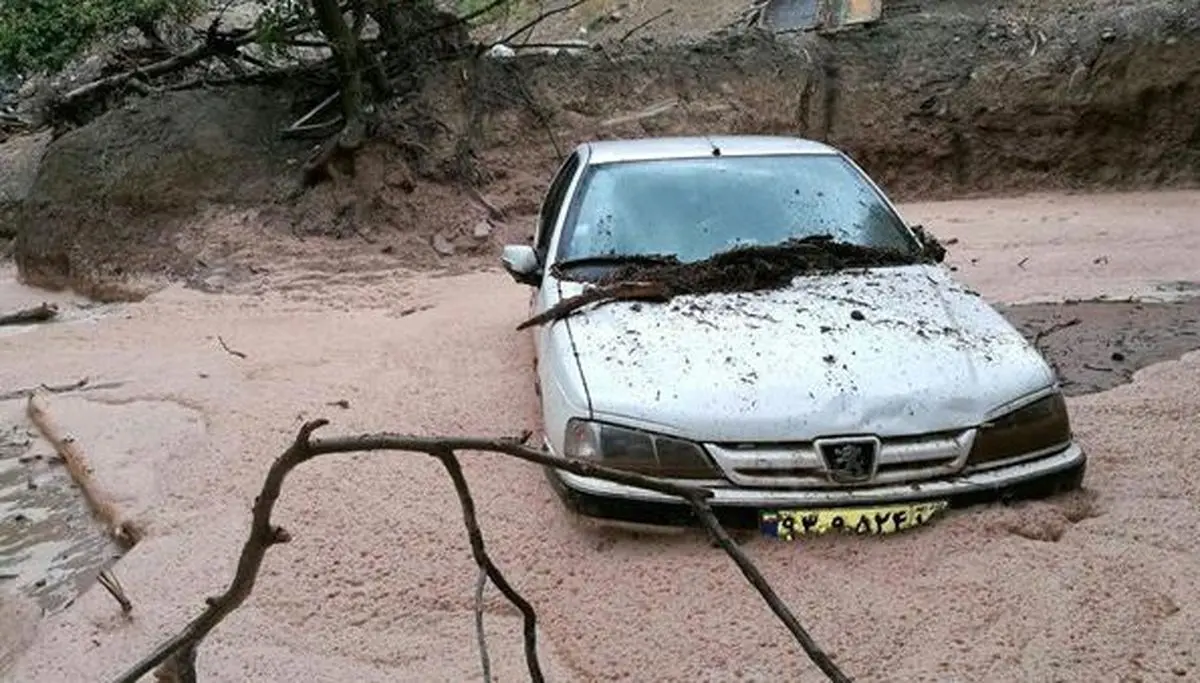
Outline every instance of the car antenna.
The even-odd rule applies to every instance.
[[[712,156],[717,157],[721,156],[721,150],[713,141],[710,137],[706,135],[705,138],[711,146],[712,150]]]

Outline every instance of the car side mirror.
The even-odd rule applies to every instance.
[[[501,263],[504,268],[516,282],[534,287],[539,286],[542,274],[538,257],[533,247],[528,245],[511,244],[504,246],[501,257]]]

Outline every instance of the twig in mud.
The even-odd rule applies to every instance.
[[[228,346],[222,337],[218,335],[217,339],[222,349],[231,355],[244,359],[248,357],[245,353],[235,350]]]
[[[78,444],[72,437],[64,435],[51,418],[46,401],[47,394],[39,391],[28,397],[27,415],[45,439],[53,446],[80,490],[94,515],[103,522],[112,538],[126,549],[133,547],[142,539],[143,533],[134,522],[124,519],[115,506],[96,488],[84,456]]]
[[[1085,369],[1094,371],[1105,372],[1112,372],[1115,370],[1110,367],[1094,365],[1086,363],[1082,364],[1082,366]]]
[[[531,605],[510,586],[486,554],[469,489],[455,455],[456,451],[478,451],[504,454],[530,463],[666,494],[686,501],[801,646],[810,659],[835,683],[846,683],[850,680],[814,642],[746,555],[733,543],[707,504],[714,492],[598,465],[586,460],[559,457],[523,445],[529,434],[514,438],[439,438],[380,433],[338,438],[312,439],[313,433],[329,422],[322,418],[304,424],[290,447],[271,465],[253,508],[250,533],[243,546],[235,574],[224,594],[206,600],[206,610],[117,679],[117,683],[134,683],[153,670],[168,671],[181,680],[194,680],[196,650],[205,637],[250,596],[269,547],[290,541],[290,533],[272,524],[271,515],[287,475],[297,466],[322,455],[368,451],[403,451],[424,453],[440,459],[453,480],[471,540],[472,554],[491,580],[524,616],[525,652],[532,682],[540,683],[544,680],[536,653],[536,615]]]
[[[58,313],[57,306],[47,303],[43,303],[38,306],[20,310],[8,314],[0,315],[0,326],[13,325],[17,325],[48,321],[56,317]]]
[[[517,331],[567,317],[575,311],[590,304],[599,304],[620,301],[665,301],[669,298],[665,284],[654,282],[630,282],[594,287],[578,295],[563,300],[541,313],[528,319],[517,327]]]
[[[492,679],[490,667],[490,663],[483,618],[483,599],[487,578],[486,568],[480,566],[475,589],[475,598],[474,607],[476,632],[481,661],[484,683],[491,683]]]
[[[35,393],[41,391],[52,394],[59,394],[77,391],[91,391],[123,387],[124,382],[109,382],[97,384],[89,384],[89,378],[84,378],[72,384],[52,386],[43,384],[36,387],[20,389],[0,394],[0,401],[27,399]]]
[[[1033,343],[1036,347],[1046,336],[1081,323],[1081,319],[1074,318],[1064,322],[1051,325],[1037,332],[1034,337]]]
[[[666,9],[659,13],[640,23],[629,30],[618,39],[617,43],[623,43],[635,33],[655,21],[664,17],[673,12],[674,8],[672,7]]]
[[[132,604],[116,576],[108,570],[99,573],[97,580],[119,603],[123,613],[127,614],[132,611]]]

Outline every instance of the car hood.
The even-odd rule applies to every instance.
[[[615,302],[580,312],[567,320],[594,416],[706,442],[788,441],[860,433],[888,436],[929,433],[978,425],[1000,406],[1054,383],[1054,374],[1039,353],[990,305],[952,280],[942,267],[920,265],[795,278],[788,288],[760,292],[677,297],[668,303]],[[579,282],[559,282],[562,297],[576,295],[584,288]]]

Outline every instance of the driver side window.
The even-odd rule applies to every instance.
[[[545,263],[550,242],[557,217],[560,212],[565,194],[580,163],[579,153],[575,152],[562,165],[551,184],[540,211],[538,223],[538,231],[534,246],[540,262]]]

